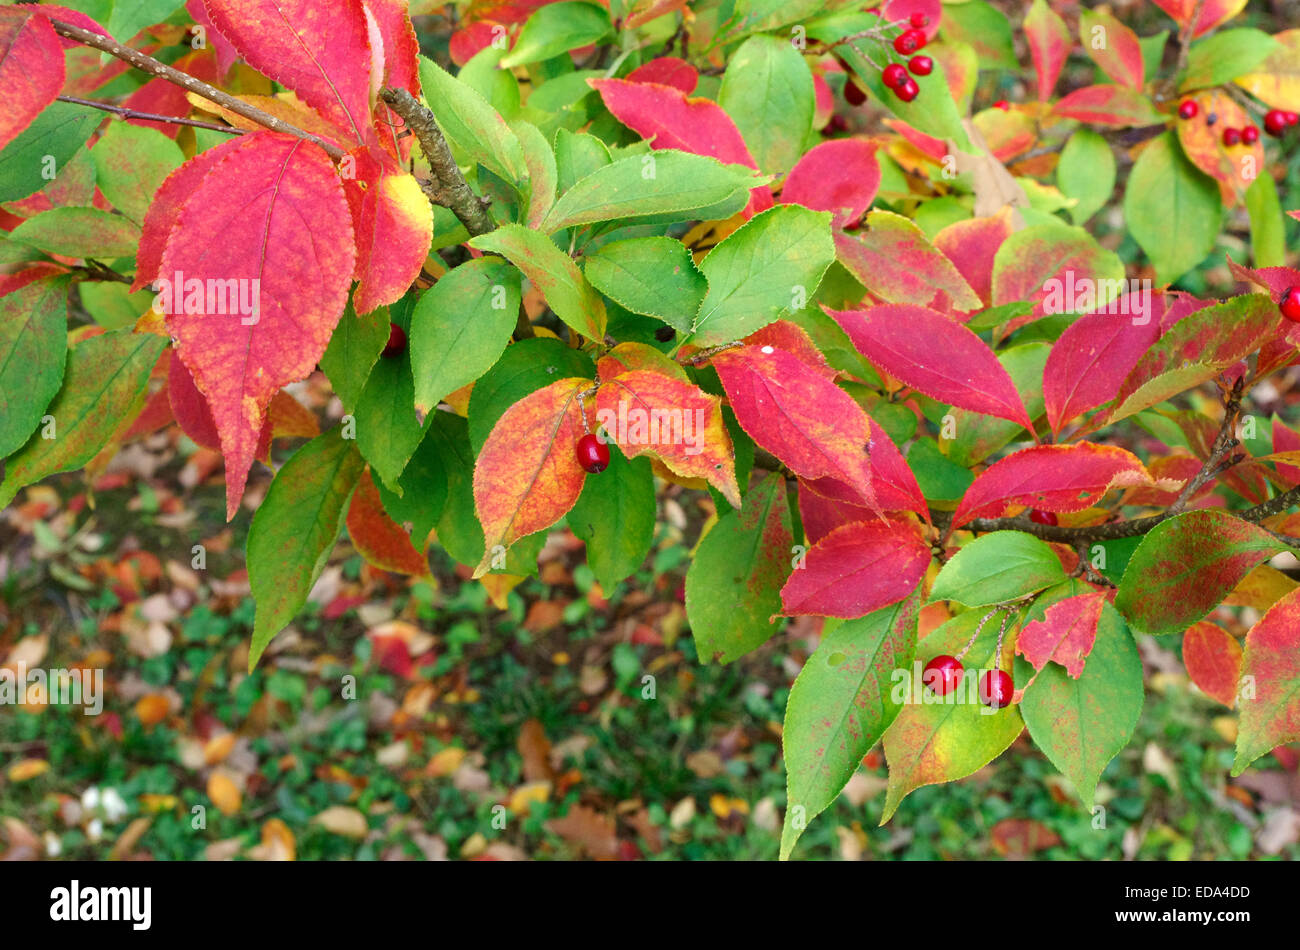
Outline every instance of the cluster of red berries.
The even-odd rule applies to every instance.
[[[946,695],[956,689],[964,674],[964,668],[959,658],[949,655],[939,655],[927,663],[923,670],[922,681],[934,694],[941,696]],[[986,671],[978,684],[979,701],[992,708],[999,709],[1011,704],[1014,691],[1014,682],[1010,674],[999,669]]]
[[[1240,145],[1253,145],[1259,140],[1259,129],[1253,125],[1249,125],[1242,129],[1230,128],[1225,128],[1222,134],[1222,144],[1228,148]]]
[[[882,69],[882,81],[901,101],[910,102],[919,96],[920,88],[912,76],[928,76],[933,70],[933,60],[928,56],[914,55],[927,44],[927,39],[924,29],[928,22],[928,17],[920,13],[913,13],[909,19],[909,27],[893,40],[893,49],[900,55],[909,57],[906,67],[895,62]]]
[[[1284,134],[1286,129],[1300,123],[1300,115],[1295,112],[1274,109],[1266,113],[1264,121],[1265,130],[1271,137],[1280,138]]]
[[[1283,316],[1289,321],[1300,323],[1300,286],[1289,286],[1282,294],[1279,300],[1279,308]]]
[[[1300,114],[1273,108],[1264,117],[1264,131],[1272,137],[1280,138],[1290,126],[1300,123]],[[1259,141],[1260,129],[1254,125],[1249,125],[1242,129],[1228,128],[1223,131],[1221,140],[1225,147],[1233,147],[1241,144],[1252,145]],[[1180,103],[1177,112],[1180,119],[1189,120],[1199,115],[1199,107],[1195,100],[1188,99]],[[1213,125],[1215,117],[1211,114],[1207,119],[1207,124]]]

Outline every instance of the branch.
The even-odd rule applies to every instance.
[[[144,120],[186,126],[237,135],[245,134],[246,130],[227,125],[205,122],[205,121],[144,112],[113,104],[63,95],[56,97],[60,101],[92,108],[112,113],[125,120]]]
[[[57,34],[110,54],[145,72],[163,78],[269,130],[291,135],[317,144],[335,161],[341,161],[347,153],[336,144],[299,128],[218,89],[213,86],[137,50],[123,46],[112,39],[59,20],[51,19],[50,23]]]
[[[1197,0],[1191,17],[1180,33],[1179,41],[1180,47],[1174,77],[1181,77],[1186,71],[1192,38],[1196,27],[1202,15],[1206,0]]]
[[[1244,390],[1245,376],[1237,378],[1225,399],[1223,421],[1206,460],[1200,470],[1187,484],[1166,513],[1167,518],[1182,512],[1203,486],[1237,463],[1238,459],[1228,454],[1240,444],[1234,436],[1241,411],[1241,403]]]
[[[494,230],[496,226],[483,203],[468,184],[456,163],[432,112],[405,89],[386,87],[380,91],[380,97],[405,123],[418,140],[435,176],[435,181],[422,183],[425,193],[433,203],[450,209],[473,237]]]

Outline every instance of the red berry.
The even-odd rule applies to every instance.
[[[844,92],[845,100],[851,105],[858,106],[864,103],[867,97],[865,92],[850,79],[845,83]]]
[[[398,324],[390,323],[390,336],[381,354],[385,358],[399,357],[406,350],[407,338],[405,331]]]
[[[1254,145],[1259,140],[1259,128],[1253,125],[1249,125],[1241,130],[1241,137],[1243,144],[1250,145]]]
[[[1034,523],[1049,526],[1058,526],[1058,520],[1057,515],[1053,512],[1034,509],[1030,511],[1029,520]]]
[[[908,68],[913,75],[926,76],[930,75],[933,69],[933,61],[930,57],[922,55],[912,57],[908,64]]]
[[[1271,136],[1280,138],[1287,126],[1287,116],[1285,112],[1281,110],[1274,109],[1269,111],[1265,116],[1264,123],[1265,131]]]
[[[900,64],[893,63],[885,67],[882,72],[882,80],[885,85],[890,88],[896,88],[908,79],[908,74],[907,69]]]
[[[1224,147],[1234,147],[1241,144],[1242,138],[1240,130],[1233,128],[1225,128],[1222,134],[1222,143]]]
[[[1193,100],[1185,100],[1180,105],[1178,109],[1179,118],[1186,120],[1194,118],[1198,114],[1199,110],[1198,104]]]
[[[881,9],[878,7],[869,7],[865,12],[870,15],[874,15],[878,17],[881,15]]]
[[[942,696],[951,692],[956,689],[964,673],[964,668],[960,661],[951,655],[939,655],[928,662],[924,668],[922,675],[922,681],[934,694]]]
[[[930,23],[928,16],[920,12],[914,12],[909,18],[909,22],[912,27],[918,29],[922,29]]]
[[[576,456],[581,467],[589,473],[596,474],[602,472],[608,465],[610,461],[610,453],[608,448],[594,433],[588,433],[581,437],[576,444]]]
[[[901,55],[910,55],[921,49],[926,43],[926,36],[921,30],[910,29],[905,31],[893,40],[894,50]]]
[[[908,77],[905,82],[894,89],[895,93],[898,98],[906,102],[912,102],[919,94],[919,87],[913,78]]]
[[[1284,113],[1285,122],[1288,127],[1300,123],[1300,114],[1293,111],[1288,111]]]
[[[982,676],[979,685],[979,700],[991,708],[998,709],[1005,707],[1011,703],[1014,690],[1013,678],[1007,673],[1001,670],[989,670]]]
[[[992,106],[1005,112],[1010,110],[1010,103],[1005,100],[998,100]]]
[[[1300,286],[1290,286],[1283,292],[1279,301],[1279,309],[1285,318],[1293,322],[1300,322]]]

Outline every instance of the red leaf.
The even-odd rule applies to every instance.
[[[1300,452],[1300,435],[1283,424],[1280,419],[1274,417],[1272,421],[1272,444],[1274,453],[1281,452]],[[1282,463],[1276,463],[1277,472],[1292,485],[1300,484],[1300,468]]]
[[[951,260],[961,275],[986,305],[991,301],[993,263],[997,250],[1012,231],[1010,209],[1005,209],[994,216],[958,221],[943,228],[934,237],[934,246]]]
[[[987,345],[973,331],[925,307],[892,303],[856,311],[827,310],[849,336],[855,347],[882,371],[930,397],[958,407],[1018,422],[1032,433],[1033,426],[1010,376]]]
[[[653,59],[630,72],[626,77],[629,81],[660,84],[678,89],[688,96],[697,88],[699,75],[698,71],[686,61],[676,57],[666,56]]]
[[[296,93],[301,99],[361,143],[374,135],[370,122],[372,99],[372,49],[362,0],[333,0],[329,4],[306,0],[204,0],[211,22],[254,68]]]
[[[483,20],[472,23],[452,33],[449,42],[449,52],[453,62],[458,66],[463,67],[477,54],[490,46],[497,36],[506,36],[505,27],[498,23]]]
[[[942,16],[942,8],[940,0],[887,0],[883,5],[883,13],[886,21],[891,22],[908,19],[914,14],[919,13],[925,16],[928,22],[922,29],[928,41],[933,41],[940,28]]]
[[[1237,15],[1246,5],[1247,0],[1206,0],[1193,34],[1193,38],[1200,37],[1214,27]],[[1197,0],[1155,0],[1156,5],[1172,17],[1180,26],[1184,26],[1190,22],[1197,7]]]
[[[1044,445],[1027,448],[999,460],[975,478],[963,497],[953,517],[953,528],[978,518],[1000,516],[1009,503],[1055,512],[1081,511],[1096,503],[1107,491],[1116,488],[1154,485],[1155,481],[1138,458],[1123,448],[1083,442],[1069,445]]]
[[[937,163],[942,162],[948,153],[947,145],[943,140],[929,135],[917,129],[900,119],[892,118],[886,118],[883,124],[892,129],[924,155]]]
[[[1086,53],[1110,79],[1119,84],[1140,91],[1144,84],[1145,67],[1140,44],[1136,33],[1109,13],[1086,10],[1082,10],[1080,24],[1081,43]],[[1100,46],[1093,42],[1098,37],[1101,41]]]
[[[1229,707],[1235,706],[1241,671],[1243,652],[1240,643],[1220,627],[1207,621],[1199,621],[1185,632],[1183,640],[1183,658],[1189,677],[1206,695]]]
[[[1084,663],[1094,644],[1103,606],[1108,598],[1107,592],[1093,592],[1065,598],[1051,605],[1046,611],[1043,620],[1031,622],[1024,627],[1016,640],[1016,653],[1024,657],[1036,671],[1041,671],[1048,661],[1053,661],[1064,667],[1071,678],[1078,679],[1083,671]]]
[[[5,104],[0,116],[0,149],[2,149],[29,125],[43,109],[59,95],[65,76],[63,45],[47,19],[26,13],[29,7],[0,6],[0,100]]]
[[[1054,434],[1060,432],[1066,422],[1113,399],[1120,385],[1142,356],[1160,336],[1160,324],[1148,310],[1145,323],[1136,323],[1127,300],[1145,293],[1140,291],[1117,301],[1116,305],[1080,317],[1063,332],[1049,354],[1043,371],[1043,387],[1047,418]]]
[[[1037,77],[1038,100],[1045,102],[1049,100],[1058,77],[1071,48],[1071,35],[1065,23],[1044,0],[1035,0],[1024,21],[1023,27],[1031,52]]]
[[[966,313],[979,308],[981,301],[947,257],[934,247],[915,223],[904,217],[887,211],[875,210],[868,216],[865,231],[859,236],[838,232],[834,235],[837,259],[876,297],[890,303],[909,304],[933,308],[945,313],[951,310]]]
[[[266,407],[280,387],[306,377],[316,365],[343,310],[355,261],[351,224],[341,184],[327,155],[315,144],[273,133],[254,133],[234,143],[185,200],[163,255],[160,278],[174,282],[179,274],[186,290],[168,308],[167,327],[177,342],[178,353],[209,402],[226,461],[228,518],[236,511],[256,449]],[[229,291],[231,281],[256,304],[257,316],[208,311],[209,297],[218,289]],[[207,290],[201,301],[189,292],[195,287]]]
[[[806,331],[797,325],[787,320],[779,320],[762,328],[746,337],[744,343],[757,347],[770,346],[791,353],[832,381],[839,375],[829,364]]]
[[[605,105],[618,120],[651,142],[654,149],[672,148],[713,157],[724,163],[758,167],[734,122],[716,102],[702,98],[690,98],[678,88],[654,83],[634,82],[623,79],[589,79],[589,84],[599,92]],[[773,206],[770,188],[761,186],[754,189],[745,213],[748,217]]]
[[[359,282],[353,296],[354,308],[358,314],[366,314],[383,305],[394,303],[403,296],[417,277],[428,254],[433,232],[432,208],[414,176],[404,171],[392,157],[369,147],[361,146],[349,153],[355,162],[353,178],[344,178],[344,188],[351,211],[357,244],[356,277]]]
[[[156,192],[143,222],[141,239],[138,247],[136,276],[131,288],[133,293],[153,283],[159,274],[165,248],[184,205],[218,163],[240,148],[243,139],[235,138],[200,153],[171,173]]]
[[[815,211],[833,212],[833,227],[843,228],[860,219],[875,198],[881,176],[873,145],[864,139],[847,138],[822,142],[804,154],[787,176],[780,198],[782,202],[801,205]]]
[[[890,438],[874,419],[870,419],[870,445],[869,454],[872,490],[875,503],[884,511],[914,511],[929,521],[929,509],[915,477],[903,456]],[[805,482],[810,489],[836,502],[871,509],[870,500],[846,484],[833,478],[822,478]]]
[[[892,518],[843,525],[816,542],[807,552],[803,565],[794,570],[781,591],[782,603],[786,614],[857,618],[901,600],[913,591],[922,579],[931,558],[930,545],[922,538],[915,522]]]
[[[187,0],[186,9],[194,21],[205,29],[205,40],[213,50],[216,58],[218,79],[224,80],[239,56],[238,52],[213,24],[208,14],[203,0]]]
[[[408,12],[408,0],[363,0],[365,8],[376,24],[383,46],[383,85],[407,90],[418,99],[421,94],[419,75],[419,43]],[[409,161],[413,136],[399,138],[402,122],[385,104],[374,118],[374,128],[385,149],[404,165]]]
[[[1053,108],[1056,115],[1088,123],[1116,127],[1138,126],[1162,122],[1165,117],[1156,110],[1150,99],[1139,91],[1119,85],[1095,85],[1076,90],[1058,101]]]
[[[830,497],[813,490],[813,485],[817,483],[799,479],[798,504],[804,535],[808,542],[814,544],[836,529],[849,523],[870,521],[873,513],[865,507],[846,500]]]
[[[833,478],[848,484],[870,508],[876,509],[868,447],[872,426],[865,412],[851,397],[823,375],[791,353],[769,346],[743,346],[715,354],[712,359],[741,428],[760,446],[773,454],[797,475],[807,479]]]
[[[418,577],[431,577],[427,557],[415,548],[408,533],[392,520],[384,509],[381,497],[370,473],[367,469],[363,474],[352,497],[346,519],[347,529],[354,545],[367,562],[383,570]]]

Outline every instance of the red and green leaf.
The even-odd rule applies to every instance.
[[[1247,634],[1241,668],[1242,684],[1236,754],[1232,774],[1237,776],[1255,759],[1279,745],[1300,738],[1300,588],[1275,603]]]
[[[886,302],[929,307],[945,313],[952,311],[967,312],[980,308],[981,301],[954,264],[931,243],[915,223],[895,213],[878,210],[870,213],[861,236],[837,233],[835,239],[837,258],[873,295]]]
[[[1071,44],[1070,32],[1064,21],[1045,0],[1035,0],[1024,20],[1023,27],[1030,49],[1037,78],[1037,98],[1045,103],[1050,99],[1058,77],[1070,52]]]
[[[4,101],[4,110],[0,117],[0,149],[4,148],[35,119],[38,114],[58,96],[63,85],[65,72],[63,47],[47,18],[28,13],[29,7],[0,6],[0,101]]]

